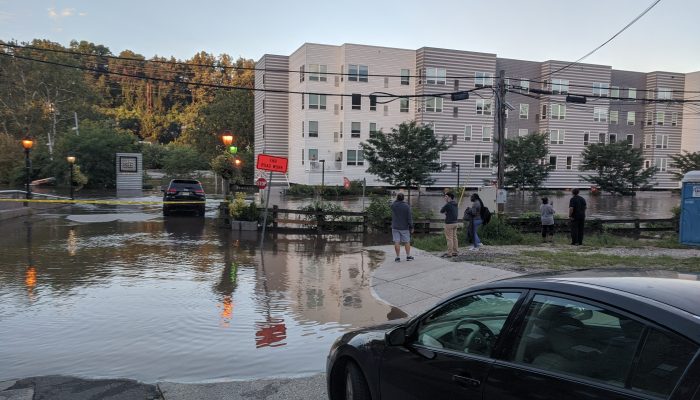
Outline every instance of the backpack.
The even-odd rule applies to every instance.
[[[483,222],[483,226],[484,225],[488,224],[491,220],[492,214],[490,210],[485,206],[482,206],[481,211],[481,218]]]

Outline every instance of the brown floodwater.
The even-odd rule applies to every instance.
[[[216,227],[213,218],[174,217],[163,219],[155,208],[76,206],[43,212],[30,218],[5,221],[0,225],[0,380],[52,374],[88,377],[127,377],[149,382],[162,380],[189,382],[300,375],[322,371],[330,344],[345,331],[406,316],[400,311],[373,298],[368,278],[383,256],[363,249],[362,236],[323,236],[269,235],[261,252],[257,233],[243,235]]]

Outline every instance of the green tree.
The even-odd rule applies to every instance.
[[[415,185],[431,185],[435,180],[430,174],[443,170],[444,166],[439,162],[440,152],[449,149],[445,138],[437,139],[432,128],[426,125],[419,125],[414,121],[400,124],[398,129],[392,128],[391,134],[385,134],[381,131],[369,138],[366,143],[361,144],[365,159],[370,163],[367,172],[374,174],[390,184],[396,186],[402,186],[407,187],[410,201],[410,188]]]
[[[644,161],[641,149],[630,147],[627,140],[615,143],[607,144],[592,144],[586,147],[582,154],[583,159],[579,169],[583,171],[590,171],[594,173],[587,175],[582,175],[581,178],[598,186],[601,190],[616,194],[628,194],[637,189],[644,189],[649,187],[649,183],[657,171],[656,167],[644,169]]]
[[[14,174],[13,171],[16,169],[23,168],[23,149],[18,140],[5,133],[0,133],[0,184],[8,184],[12,182]]]
[[[685,174],[690,171],[700,170],[700,152],[695,152],[691,153],[685,150],[682,154],[676,155],[671,156],[675,166],[680,171],[676,172],[671,172],[678,181],[682,180]]]
[[[504,161],[505,169],[504,176],[506,185],[521,189],[529,188],[533,190],[538,189],[548,176],[553,167],[546,163],[541,162],[548,154],[547,138],[545,134],[534,132],[524,136],[508,139],[506,139],[504,152],[505,154]]]
[[[189,146],[176,144],[172,144],[165,147],[167,150],[162,160],[163,168],[167,174],[171,176],[191,173],[198,169],[206,168],[207,164],[196,150]]]

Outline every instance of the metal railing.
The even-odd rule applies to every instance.
[[[6,195],[10,195],[14,198],[21,198],[25,197],[27,192],[23,190],[0,190],[0,196]],[[32,197],[42,197],[51,199],[70,200],[70,198],[68,197],[53,195],[35,192],[31,192]]]

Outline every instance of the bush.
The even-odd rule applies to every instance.
[[[194,148],[186,145],[176,144],[165,146],[166,151],[162,159],[163,168],[167,174],[171,176],[191,173],[195,171],[206,167],[202,160],[202,158]]]
[[[0,184],[7,184],[13,181],[13,173],[15,169],[23,168],[23,149],[20,144],[20,141],[6,134],[0,134]]]
[[[245,193],[236,193],[234,200],[230,201],[228,206],[229,210],[229,215],[233,220],[242,221],[258,221],[260,216],[260,212],[254,202],[246,204],[245,197]]]
[[[290,196],[307,197],[312,197],[315,193],[315,187],[310,185],[294,184],[288,189],[287,188],[286,194]]]
[[[144,169],[162,169],[164,166],[164,160],[168,152],[167,147],[159,143],[142,143],[141,149],[143,156],[143,165]]]
[[[507,217],[504,216],[494,215],[489,224],[480,226],[478,233],[480,238],[487,244],[505,245],[514,244],[520,244],[523,240],[523,235],[514,227],[509,223]]]
[[[366,209],[366,212],[368,216],[368,222],[372,227],[379,228],[385,228],[385,221],[390,220],[391,216],[390,200],[388,197],[380,196],[370,196],[370,203]]]

